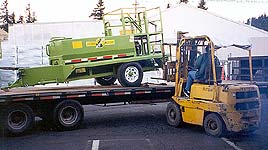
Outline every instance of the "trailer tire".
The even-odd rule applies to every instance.
[[[5,135],[17,136],[25,133],[31,129],[33,125],[34,119],[34,114],[32,108],[25,104],[14,104],[12,105],[11,105],[6,109],[1,117],[4,120],[1,120],[3,131]]]
[[[103,77],[95,78],[96,82],[101,85],[104,86],[113,85],[116,80],[116,78],[112,76],[106,76],[108,77]]]
[[[67,130],[72,130],[78,128],[81,124],[84,118],[84,113],[82,105],[77,101],[73,100],[66,100],[57,104],[53,112],[53,120],[54,124],[58,130],[64,131]]]
[[[174,127],[179,127],[182,123],[182,118],[181,113],[180,106],[174,102],[171,102],[167,105],[166,116],[168,124]]]
[[[141,65],[138,63],[130,62],[132,63],[127,63],[123,64],[118,68],[117,73],[118,79],[120,84],[125,87],[139,87],[141,84],[143,77],[143,71]]]
[[[225,124],[219,115],[215,113],[211,113],[207,115],[206,114],[203,125],[206,133],[213,136],[221,137],[225,135],[226,135],[226,128]]]

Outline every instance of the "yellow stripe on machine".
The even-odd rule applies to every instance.
[[[86,47],[95,47],[97,43],[96,41],[88,41],[90,42],[86,42]]]
[[[115,40],[105,40],[105,45],[115,45]]]
[[[83,48],[83,42],[81,41],[73,41],[72,44],[73,49],[78,49]]]
[[[102,46],[106,46],[115,45],[115,40],[105,40],[101,41],[90,41],[86,42],[86,47],[93,47],[97,46],[97,43],[101,42]]]

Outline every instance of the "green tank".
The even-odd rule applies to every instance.
[[[49,57],[49,65],[65,65],[75,63],[86,62],[90,62],[112,59],[118,57],[119,54],[121,56],[125,55],[130,57],[135,55],[135,45],[133,39],[135,37],[127,35],[120,36],[111,36],[92,38],[79,39],[61,38],[52,38],[49,45],[47,47],[47,54]],[[116,59],[113,61],[116,62]]]
[[[161,51],[162,49],[163,38],[161,13],[160,8],[147,9],[142,7],[141,8],[125,9],[119,9],[105,14],[103,20],[105,36],[103,37],[99,37],[76,39],[61,37],[56,37],[52,38],[46,48],[47,55],[49,56],[49,66],[29,68],[19,69],[18,74],[18,80],[13,83],[10,88],[14,87],[31,86],[40,84],[69,82],[74,80],[95,78],[98,83],[102,85],[111,85],[118,79],[121,85],[126,86],[140,86],[143,76],[143,71],[150,71],[160,67],[162,67],[162,61],[163,55]],[[147,15],[154,16],[152,17],[147,17]]]

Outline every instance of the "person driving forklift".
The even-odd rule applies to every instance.
[[[186,85],[183,91],[183,92],[185,95],[185,96],[189,97],[190,93],[190,92],[191,84],[192,86],[194,80],[203,81],[205,81],[207,77],[206,76],[206,71],[208,66],[210,66],[212,65],[209,65],[210,58],[210,47],[208,46],[206,46],[205,51],[204,53],[198,56],[196,61],[195,64],[194,70],[189,71],[188,74]],[[215,66],[220,66],[220,62],[218,58],[216,56],[214,57],[215,61]]]

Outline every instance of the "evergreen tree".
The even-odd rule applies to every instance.
[[[0,9],[1,10],[0,13],[0,19],[2,24],[0,25],[0,29],[1,28],[7,32],[8,32],[8,28],[9,24],[12,24],[13,23],[12,18],[14,16],[10,15],[9,16],[8,5],[8,0],[4,0]]]
[[[180,0],[179,3],[184,3],[186,4],[190,1],[186,0]]]
[[[21,15],[18,20],[17,23],[22,23],[20,24],[25,23],[24,20],[24,16]]]
[[[37,21],[37,15],[36,17],[35,12],[33,12],[32,20],[33,22]]]
[[[26,14],[26,18],[25,16],[26,22],[27,23],[31,23],[32,18],[31,14],[31,10],[30,5],[29,3],[27,7],[26,8],[26,12],[25,10]]]
[[[37,21],[35,14],[35,12],[32,13],[31,10],[32,12],[30,4],[30,2],[26,8],[26,18],[25,16],[26,20],[26,23],[35,23],[33,22]]]
[[[171,4],[169,2],[167,5],[167,9],[171,7]]]
[[[200,0],[198,7],[198,8],[206,10],[209,8],[205,6],[206,4],[205,0]]]
[[[11,18],[11,23],[14,24],[16,24],[16,21],[15,16],[16,18],[14,11],[11,15],[10,20]]]
[[[257,28],[262,29],[266,31],[268,31],[268,16],[265,14],[263,14],[258,17],[257,18],[253,17],[248,19],[246,23],[247,24],[253,26]]]
[[[96,5],[98,6],[96,7],[95,7],[93,11],[90,15],[89,17],[94,17],[94,19],[98,20],[102,20],[103,18],[105,6],[104,8],[104,1],[103,0],[99,0],[99,1]]]
[[[8,1],[6,0],[3,2],[1,9],[0,7],[1,11],[1,15],[0,18],[4,24],[5,23],[11,24],[12,23],[10,18],[13,16],[9,15],[8,6]]]

